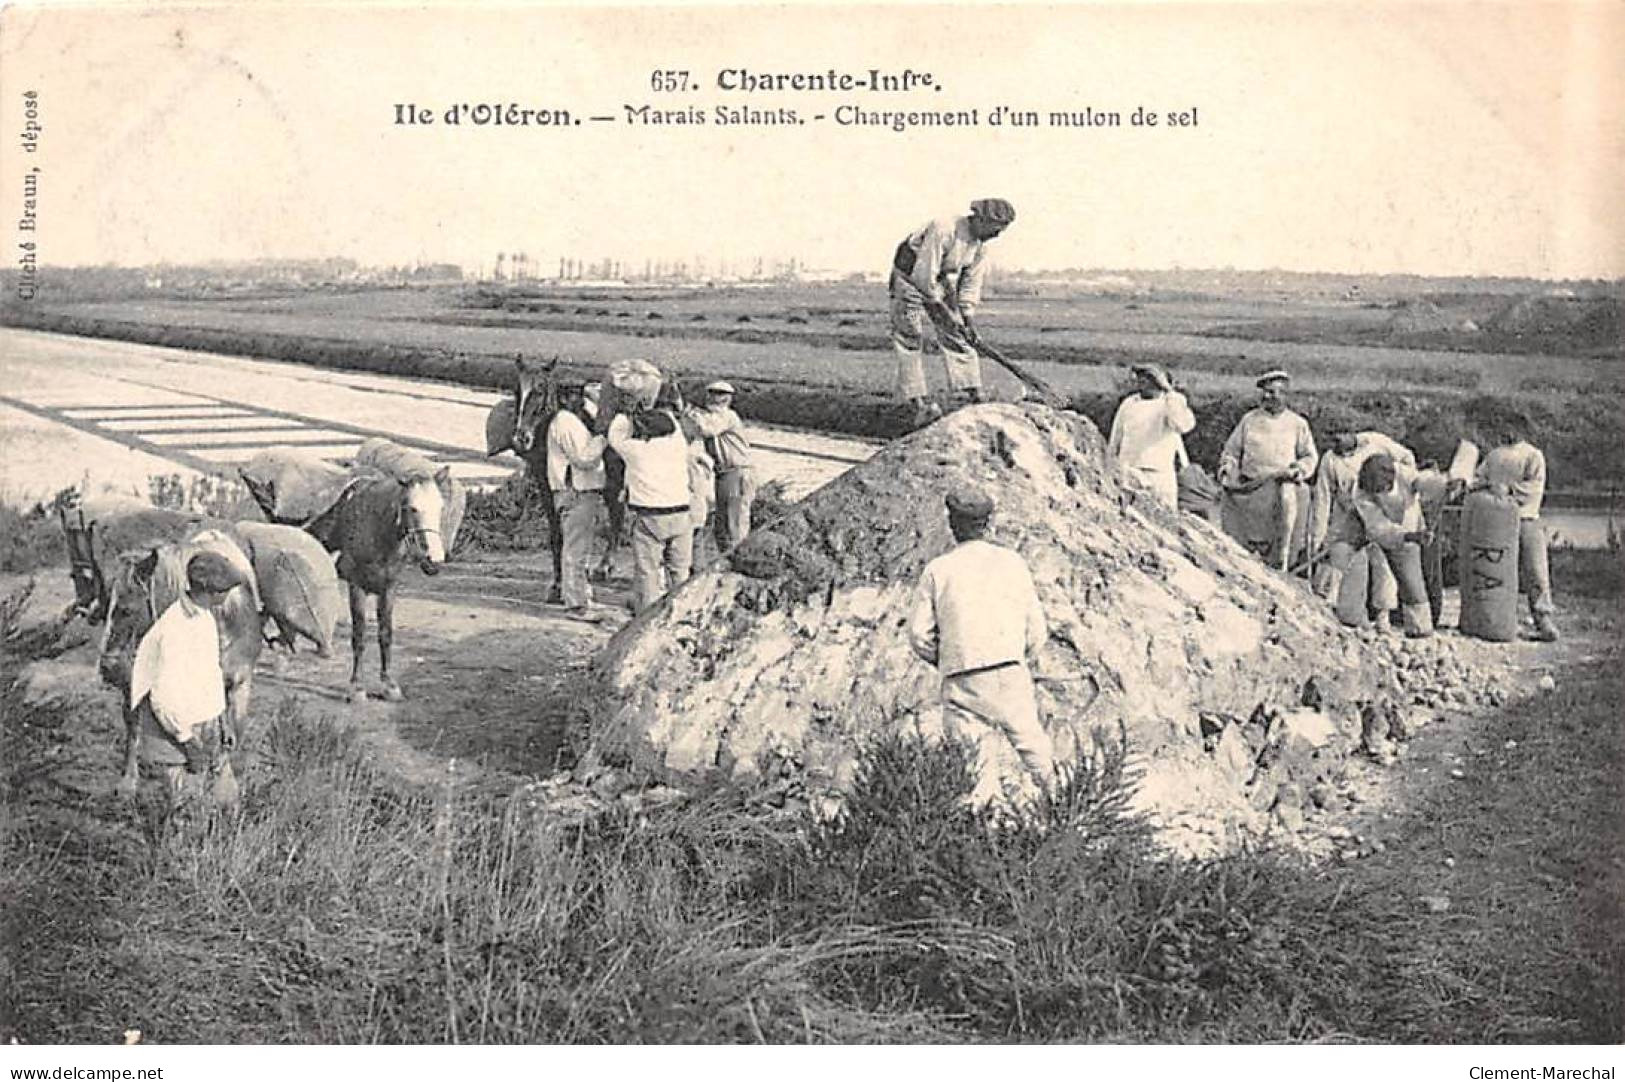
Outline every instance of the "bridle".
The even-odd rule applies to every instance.
[[[554,372],[558,361],[556,357],[541,368],[541,376],[528,386],[526,381],[522,376],[516,399],[513,430],[510,441],[515,453],[526,455],[535,447],[541,422],[558,409],[557,393]]]
[[[125,576],[121,574],[110,589],[106,605],[104,626],[98,647],[98,667],[107,654],[112,639],[122,584]],[[147,627],[151,627],[157,620],[156,604],[153,595],[150,582],[146,593]]]
[[[442,551],[445,551],[444,537],[438,525],[428,525],[423,522],[423,517],[419,509],[403,498],[398,523],[402,536],[416,552],[419,564],[427,571],[433,565],[429,564],[427,539],[432,536],[440,538]],[[403,486],[403,495],[410,490],[408,486]]]

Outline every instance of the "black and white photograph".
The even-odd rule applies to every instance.
[[[337,3],[13,3],[0,18],[0,1063],[9,1079],[161,1079],[407,1072],[879,1070],[883,1046],[931,1046],[893,1069],[968,1076],[1003,1070],[1612,1080],[1625,1043],[1625,5],[1601,0],[1001,3]],[[731,1060],[746,1045],[816,1045],[840,1059]],[[955,1060],[962,1044],[1036,1058]]]

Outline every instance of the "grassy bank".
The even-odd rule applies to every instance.
[[[1131,781],[1108,748],[1031,825],[1013,828],[964,809],[971,776],[965,751],[899,739],[871,748],[841,825],[822,829],[733,791],[711,791],[666,811],[615,810],[585,825],[537,813],[528,790],[498,798],[451,783],[413,787],[383,771],[341,720],[264,704],[240,822],[191,823],[152,864],[131,813],[106,797],[117,736],[110,709],[28,705],[11,685],[19,656],[4,655],[4,859],[0,866],[0,1041],[107,1042],[129,1027],[158,1042],[460,1042],[1149,1041],[1615,1042],[1625,1038],[1625,937],[1620,766],[1617,554],[1567,554],[1557,569],[1567,631],[1611,635],[1612,648],[1556,669],[1557,691],[1478,722],[1461,736],[1481,752],[1462,781],[1410,774],[1410,807],[1383,828],[1387,849],[1359,861],[1319,869],[1263,853],[1199,863],[1149,860],[1143,826],[1122,810]],[[1421,895],[1448,897],[1444,912],[1420,904]]]

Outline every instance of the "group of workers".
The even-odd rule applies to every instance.
[[[561,407],[546,431],[547,478],[561,522],[560,598],[571,613],[590,622],[602,619],[605,611],[595,603],[589,573],[596,548],[601,549],[598,566],[603,567],[616,540],[608,531],[606,454],[616,456],[624,472],[625,507],[633,562],[633,610],[639,612],[688,579],[698,553],[702,559],[711,548],[706,527],[710,524],[716,550],[725,553],[747,538],[756,486],[750,440],[734,407],[735,388],[724,380],[708,385],[703,406],[685,406],[669,381],[651,401],[630,400],[628,409],[615,415],[602,435],[593,433],[602,388],[594,383],[562,386]]]
[[[1320,455],[1308,421],[1287,406],[1291,375],[1276,369],[1258,377],[1259,403],[1242,416],[1224,444],[1218,463],[1218,516],[1223,530],[1278,571],[1308,570],[1316,593],[1334,603],[1344,622],[1390,631],[1396,606],[1407,636],[1424,638],[1437,625],[1442,593],[1440,519],[1443,508],[1471,485],[1490,489],[1516,502],[1519,519],[1519,585],[1529,601],[1533,640],[1557,639],[1545,532],[1539,518],[1545,487],[1545,455],[1531,443],[1529,420],[1510,408],[1469,417],[1470,438],[1491,448],[1481,461],[1454,464],[1451,472],[1419,468],[1413,452],[1385,434],[1346,423],[1329,432],[1330,450]],[[907,626],[911,648],[942,674],[944,727],[953,735],[972,719],[1012,747],[1033,782],[1046,790],[1054,779],[1054,748],[1039,716],[1028,660],[1048,636],[1028,565],[1016,552],[990,542],[995,503],[985,492],[967,487],[946,494],[946,510],[955,548],[928,563],[917,586]],[[974,319],[986,273],[986,242],[1000,235],[1016,217],[1008,201],[986,198],[972,204],[968,215],[934,220],[911,233],[895,251],[889,285],[892,344],[898,361],[898,390],[919,426],[942,412],[928,397],[922,362],[924,322],[928,316],[944,358],[949,390],[965,405],[983,400]],[[1110,429],[1107,447],[1117,463],[1171,509],[1180,507],[1181,482],[1191,471],[1183,438],[1197,426],[1190,404],[1161,366],[1133,365],[1135,392],[1120,403]],[[984,746],[978,752],[983,778],[993,770]]]
[[[1442,589],[1438,522],[1443,506],[1473,485],[1512,499],[1519,513],[1519,584],[1533,618],[1529,638],[1549,642],[1557,639],[1545,530],[1539,520],[1546,475],[1544,454],[1530,442],[1528,420],[1512,409],[1498,409],[1469,419],[1471,435],[1491,448],[1468,476],[1418,467],[1414,453],[1388,436],[1343,424],[1330,433],[1332,448],[1319,457],[1307,420],[1286,407],[1289,374],[1273,370],[1258,379],[1261,403],[1241,418],[1220,454],[1221,520],[1226,532],[1282,572],[1296,548],[1304,548],[1314,587],[1346,623],[1391,630],[1391,611],[1398,607],[1408,637],[1428,637],[1437,625]],[[1046,790],[1054,779],[1054,748],[1039,716],[1028,660],[1047,639],[1045,620],[1027,565],[1017,553],[989,541],[995,502],[979,489],[956,489],[946,495],[948,521],[956,546],[927,565],[916,588],[907,631],[914,652],[941,672],[944,726],[950,734],[967,734],[964,722],[974,720],[1015,751],[1033,783]],[[1196,419],[1184,397],[1156,365],[1136,365],[1137,392],[1120,404],[1108,444],[1120,467],[1173,509],[1178,507],[1177,467]],[[995,772],[984,739],[977,752],[984,780]]]
[[[1320,456],[1307,419],[1287,407],[1290,374],[1276,369],[1258,378],[1259,404],[1241,417],[1218,458],[1220,520],[1225,531],[1283,573],[1301,550],[1316,589],[1349,622],[1388,628],[1397,603],[1407,635],[1430,635],[1439,617],[1439,513],[1470,479],[1418,468],[1413,452],[1382,433],[1337,426]],[[562,522],[560,593],[569,611],[591,621],[601,618],[590,580],[595,547],[607,563],[609,458],[624,470],[625,507],[634,568],[632,608],[641,612],[688,578],[710,523],[718,551],[726,553],[748,536],[755,484],[750,440],[736,411],[734,386],[722,380],[708,385],[703,406],[685,406],[669,381],[650,400],[632,400],[596,435],[601,387],[595,384],[566,385],[546,435],[546,480]],[[955,547],[925,566],[906,624],[911,649],[942,673],[944,722],[951,734],[972,718],[1009,743],[1032,779],[1046,790],[1054,778],[1054,749],[1039,715],[1028,659],[1047,639],[1046,621],[1029,569],[1020,554],[990,541],[995,502],[984,491],[966,486],[946,494],[946,512]],[[986,273],[986,244],[1014,222],[1014,208],[1003,199],[982,199],[965,216],[935,219],[908,235],[894,253],[889,285],[891,330],[901,393],[921,425],[942,412],[928,397],[922,362],[923,334],[928,318],[944,355],[949,388],[965,405],[983,400],[974,317]],[[131,704],[150,703],[153,735],[177,750],[167,766],[198,768],[193,732],[203,716],[222,712],[220,671],[213,647],[209,609],[235,582],[232,569],[207,552],[188,566],[189,593],[156,623],[138,652]],[[1505,410],[1471,420],[1475,437],[1491,446],[1471,480],[1509,496],[1518,504],[1520,577],[1533,617],[1533,638],[1557,639],[1541,506],[1545,485],[1545,456],[1529,442],[1528,420]],[[1197,425],[1191,406],[1163,368],[1149,363],[1132,366],[1136,390],[1118,406],[1107,445],[1118,465],[1170,508],[1178,509],[1182,474],[1190,465],[1183,438]],[[208,701],[155,692],[184,668],[186,688],[207,689]],[[982,746],[982,777],[992,774]]]

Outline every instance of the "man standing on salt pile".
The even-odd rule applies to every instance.
[[[951,492],[946,499],[950,529],[958,545],[927,564],[919,582],[908,623],[909,640],[915,653],[942,673],[944,727],[950,736],[962,736],[961,723],[974,718],[1007,739],[1041,790],[1048,790],[1054,775],[1053,743],[1039,718],[1033,682],[1025,660],[1048,640],[1046,620],[1025,560],[1016,552],[986,540],[995,504],[987,495],[971,488]],[[979,777],[996,778],[997,765],[984,746],[978,749]]]
[[[1170,510],[1178,507],[1178,469],[1184,454],[1182,435],[1195,428],[1195,419],[1183,394],[1175,389],[1165,371],[1158,365],[1145,363],[1131,366],[1137,382],[1137,393],[1123,400],[1115,414],[1108,441],[1109,450],[1125,468],[1136,474]]]
[[[940,415],[941,409],[929,400],[922,355],[925,317],[929,317],[943,356],[949,389],[968,403],[982,402],[982,384],[973,314],[980,302],[986,271],[986,242],[999,236],[1016,218],[1012,205],[1003,199],[991,198],[972,202],[969,216],[945,217],[926,223],[903,240],[895,250],[889,284],[891,337],[898,362],[898,392],[912,408],[912,423],[917,427]]]
[[[706,452],[713,464],[715,483],[716,538],[722,551],[727,552],[742,542],[749,533],[751,504],[756,490],[751,458],[751,446],[740,417],[732,408],[735,391],[732,385],[724,381],[716,381],[707,386],[705,407],[690,411],[688,416],[704,439]]]
[[[1261,393],[1260,405],[1243,415],[1221,451],[1218,480],[1225,490],[1220,512],[1225,532],[1283,572],[1290,566],[1295,530],[1308,493],[1305,482],[1316,466],[1317,452],[1307,420],[1286,407],[1286,392],[1291,376],[1283,370],[1272,370],[1255,381]]]
[[[1326,558],[1316,570],[1314,586],[1321,597],[1337,603],[1346,574],[1355,560],[1369,555],[1358,547],[1363,531],[1354,507],[1360,465],[1376,454],[1386,454],[1397,464],[1414,471],[1416,459],[1411,451],[1381,432],[1357,430],[1352,422],[1345,421],[1332,424],[1330,435],[1332,446],[1321,458],[1315,473],[1307,544],[1313,552],[1324,552]],[[1358,607],[1351,603],[1347,609],[1369,608],[1378,614],[1380,623],[1387,623],[1387,614],[1397,603],[1397,592],[1385,560],[1371,560],[1368,567],[1367,596]]]

